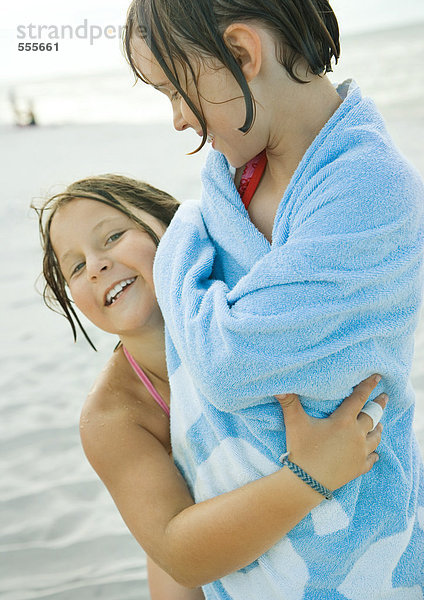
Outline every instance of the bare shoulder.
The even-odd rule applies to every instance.
[[[134,373],[121,349],[117,350],[112,355],[104,368],[96,380],[82,408],[80,420],[80,434],[83,447],[88,459],[99,475],[110,462],[111,457],[116,455],[117,447],[131,446],[135,439],[139,445],[145,439],[147,444],[151,440],[159,441],[168,452],[170,452],[169,420]]]
[[[128,364],[125,364],[125,357],[121,351],[117,350],[112,355],[107,363],[97,378],[84,403],[81,414],[81,428],[83,429],[85,424],[89,423],[93,418],[112,418],[117,419],[122,418],[129,409],[129,404],[134,408],[141,402],[144,392],[141,386],[135,386]]]

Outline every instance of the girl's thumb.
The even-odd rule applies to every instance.
[[[297,394],[281,394],[275,396],[282,408],[285,417],[286,417],[295,413],[297,414],[301,411],[303,411]]]

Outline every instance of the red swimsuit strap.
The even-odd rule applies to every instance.
[[[247,210],[264,172],[267,162],[266,153],[264,149],[263,151],[246,164],[241,179],[238,190],[241,198],[246,209]]]

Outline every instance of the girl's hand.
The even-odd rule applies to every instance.
[[[378,383],[378,376],[373,375],[356,386],[352,394],[327,418],[312,418],[304,410],[296,394],[276,396],[283,410],[286,429],[287,449],[290,453],[289,460],[297,464],[319,482],[331,490],[341,487],[348,482],[369,471],[379,458],[375,451],[380,442],[383,427],[380,422],[372,432],[372,419],[367,415],[360,412],[368,400],[371,393]],[[374,401],[384,409],[388,400],[387,394],[381,394]]]

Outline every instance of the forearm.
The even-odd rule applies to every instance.
[[[154,562],[180,584],[189,587],[197,587],[247,565],[264,553],[297,524],[310,510],[321,502],[322,497],[285,468],[251,482],[242,487],[200,503],[194,504],[186,483],[162,444],[153,434],[124,415],[99,411],[90,413],[90,419],[83,419],[82,438],[85,452],[91,463],[107,487],[130,531]]]
[[[161,545],[164,554],[161,566],[180,583],[188,587],[196,587],[217,579],[248,565],[268,550],[297,524],[316,506],[322,501],[323,497],[304,483],[288,469],[282,469],[272,475],[259,479],[233,491],[188,507],[171,519],[164,530]]]
[[[196,587],[220,578],[251,563],[269,549],[284,536],[323,500],[322,496],[311,488],[285,467],[225,494],[194,504],[186,483],[164,446],[155,435],[128,417],[127,411],[90,411],[88,405],[87,412],[83,411],[81,435],[87,457],[109,490],[130,531],[154,562],[180,584],[186,587]],[[356,430],[358,408],[355,414],[353,430],[340,408],[334,413],[341,414],[341,418],[312,419],[305,414],[299,403],[290,402],[288,406],[283,407],[287,444],[294,456],[294,460],[326,487],[336,489],[366,471],[361,464],[346,465],[351,457],[367,455],[363,447],[364,433]],[[334,473],[336,465],[343,472]],[[318,456],[313,448],[321,448]]]
[[[198,587],[248,565],[269,549],[322,501],[323,497],[299,479],[288,469],[282,467],[270,475],[262,477],[243,486],[194,505],[186,482],[160,442],[152,434],[136,424],[123,421],[122,428],[115,418],[106,421],[101,414],[97,420],[94,416],[83,429],[84,448],[90,461],[109,490],[123,518],[134,537],[155,563],[181,585],[191,588]]]

